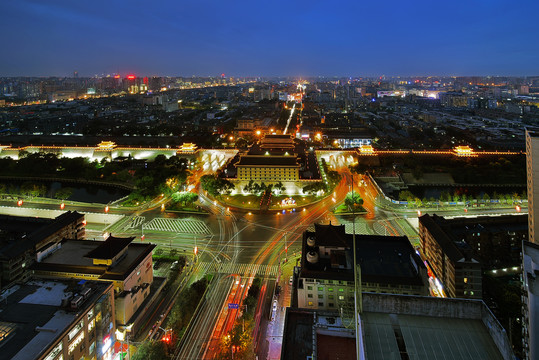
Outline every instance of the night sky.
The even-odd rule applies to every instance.
[[[1,0],[0,5],[0,23],[2,34],[0,76],[70,76],[76,69],[82,77],[114,73],[143,75],[202,76],[225,74],[229,76],[300,76],[487,75],[539,75],[538,0],[477,0],[427,1],[419,0],[351,1],[283,0],[147,1],[129,0],[55,1]]]

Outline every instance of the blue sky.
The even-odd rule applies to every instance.
[[[194,75],[266,76],[281,75],[287,76],[472,75],[539,75],[539,43],[536,26],[539,0],[455,0],[451,1],[395,0],[377,1],[301,0],[245,1],[241,0],[217,1],[202,0],[150,1],[128,0],[54,1],[3,0],[0,4],[0,20],[3,54],[0,58],[0,76],[28,76],[69,75],[76,69],[81,76],[118,72],[122,74],[187,76]]]

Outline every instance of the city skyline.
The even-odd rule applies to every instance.
[[[211,1],[186,4],[164,3],[159,6],[122,2],[107,3],[101,2],[75,4],[63,1],[44,4],[31,1],[0,4],[5,29],[13,29],[3,45],[9,52],[0,61],[0,76],[69,76],[76,70],[80,76],[91,76],[117,72],[165,76],[215,75],[224,73],[228,76],[423,76],[427,75],[444,76],[519,76],[536,74],[539,55],[533,36],[533,15],[539,6],[531,1],[482,1],[435,4],[419,1],[406,5],[396,1],[361,3],[343,1],[336,6],[318,2],[256,4],[245,2],[223,4]]]

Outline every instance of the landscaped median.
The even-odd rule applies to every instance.
[[[344,203],[340,204],[337,208],[334,209],[334,214],[339,215],[349,215],[364,214],[368,211],[362,206],[363,200],[359,194],[359,193],[355,192],[349,192],[346,197]]]

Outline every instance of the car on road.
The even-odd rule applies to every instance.
[[[293,276],[294,275],[290,276],[289,281],[289,285],[292,285],[293,283]]]

